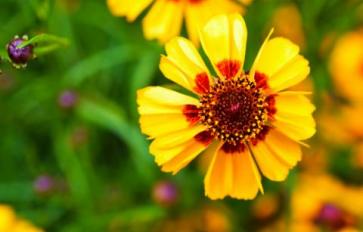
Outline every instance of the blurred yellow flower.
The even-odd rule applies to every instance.
[[[263,192],[260,173],[274,181],[281,181],[285,179],[289,171],[301,158],[302,153],[299,145],[300,141],[310,138],[315,132],[315,122],[311,114],[315,109],[303,92],[293,91],[282,91],[305,79],[309,72],[308,62],[299,53],[299,47],[288,40],[280,37],[271,39],[269,35],[263,44],[250,71],[245,72],[243,68],[247,38],[247,30],[243,18],[237,14],[215,16],[200,31],[202,46],[218,76],[213,76],[191,41],[180,37],[175,38],[166,44],[166,56],[161,56],[160,69],[167,78],[182,86],[194,94],[197,98],[182,94],[163,87],[147,87],[137,92],[137,100],[139,107],[141,130],[154,140],[150,146],[150,153],[154,155],[157,163],[166,172],[176,173],[188,164],[203,151],[213,154],[205,179],[205,194],[212,199],[219,199],[229,196],[240,199],[254,199],[259,189]]]
[[[363,103],[363,28],[354,32],[348,33],[338,40],[333,50],[331,55],[329,68],[337,91],[352,102],[357,102],[361,104]]]
[[[301,48],[305,48],[305,37],[303,29],[302,22],[299,10],[295,5],[290,3],[282,6],[275,11],[272,20],[272,26],[274,27],[276,35],[285,37],[289,39],[293,42],[300,46]]]
[[[131,0],[107,0],[108,6],[114,16],[125,16],[128,21],[134,21],[140,14],[144,10],[150,5],[152,5],[150,10],[142,21],[143,29],[146,39],[158,39],[161,43],[165,43],[172,38],[180,34],[182,27],[183,19],[185,18],[186,27],[190,40],[197,45],[199,41],[198,29],[206,23],[213,16],[224,13],[233,13],[242,12],[243,8],[232,0],[141,0],[137,1]]]
[[[0,204],[0,232],[42,232],[43,230],[37,228],[26,221],[21,219],[17,218],[12,208],[6,205]]]
[[[326,231],[359,231],[355,229],[358,226],[359,220],[363,215],[363,187],[353,187],[347,186],[332,177],[325,175],[303,175],[299,181],[299,185],[295,190],[292,196],[292,226],[291,231],[297,232],[302,231]]]
[[[361,120],[363,113],[363,105],[359,104],[352,104],[348,105],[344,105],[337,109],[336,106],[321,113],[317,119],[321,128],[321,134],[324,139],[331,142],[342,145],[347,144],[353,144],[359,140],[363,139],[363,121]]]

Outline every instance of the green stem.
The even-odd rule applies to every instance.
[[[46,34],[40,34],[30,39],[25,41],[17,47],[22,48],[31,44],[42,43],[52,43],[57,44],[61,46],[69,46],[69,42],[70,43],[68,39],[59,37],[54,35]]]

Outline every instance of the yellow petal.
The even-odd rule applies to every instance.
[[[198,155],[204,150],[206,149],[206,145],[197,141],[194,140],[188,143],[187,143],[183,150],[167,162],[162,165],[162,171],[167,172],[171,172],[175,174],[180,170],[186,166]]]
[[[243,68],[247,38],[247,31],[244,19],[238,14],[231,14],[229,15],[221,15],[213,17],[203,28],[200,32],[201,40],[203,48],[220,77],[228,78],[232,78],[240,74]]]
[[[219,148],[215,152],[215,154],[206,174],[204,182],[205,186],[205,195],[212,199],[222,199],[230,194],[232,188],[233,176],[233,169],[232,154],[227,154]]]
[[[206,23],[210,19],[214,16],[225,13],[233,13],[242,12],[243,10],[240,5],[228,0],[211,0],[207,1],[201,1],[196,4],[196,3],[187,4],[186,6],[185,17],[186,25],[189,37],[194,44],[197,45],[199,44],[199,31]]]
[[[282,181],[286,178],[288,174],[289,168],[285,163],[281,162],[265,143],[264,141],[260,141],[255,145],[251,147],[254,156],[257,162],[259,168],[263,174],[265,176],[271,180],[276,181]]]
[[[166,49],[167,57],[162,57],[160,63],[160,69],[167,78],[188,89],[194,92],[203,92],[204,88],[207,91],[212,82],[213,81],[205,64],[197,50],[193,44],[188,40],[184,38],[178,37],[173,39],[166,44]],[[200,79],[205,77],[205,80]]]
[[[152,86],[154,87],[148,87],[141,89],[137,91],[137,102],[140,108],[149,105],[157,105],[165,107],[170,107],[168,106],[174,107],[183,106],[187,104],[195,105],[199,105],[199,101],[198,100],[194,98],[177,92],[169,89],[157,86]]]
[[[161,166],[163,171],[176,173],[182,168],[184,167],[191,161],[212,142],[213,137],[208,134],[207,133],[208,137],[202,137],[206,140],[200,140],[200,135],[206,135],[205,126],[201,125],[198,125],[193,127],[182,130],[177,131],[163,136],[158,137],[151,143],[150,148],[150,153],[154,155],[156,163]]]
[[[301,160],[302,154],[301,148],[300,147],[298,143],[290,139],[275,129],[271,129],[267,135],[266,136],[265,143],[274,154],[278,158],[283,162],[289,166],[290,168],[295,166],[297,162]]]
[[[265,74],[270,78],[281,69],[294,58],[299,54],[299,48],[287,39],[277,37],[270,40],[263,46],[259,52],[258,59],[256,60],[255,67],[256,71],[261,72]]]
[[[255,77],[254,76],[256,71],[257,65],[259,61],[261,56],[262,56],[262,50],[263,52],[265,48],[268,43],[271,36],[274,30],[275,29],[271,29],[267,36],[266,37],[260,48],[259,52],[258,52],[256,57],[251,68],[250,75],[250,77]],[[250,79],[254,80],[252,78]]]
[[[314,135],[316,131],[315,126],[315,122],[312,116],[299,117],[287,116],[281,116],[277,117],[275,114],[274,118],[277,120],[273,121],[273,126],[278,130],[290,138],[297,141],[302,140],[308,139]]]
[[[113,15],[118,16],[126,16],[128,21],[134,21],[138,16],[153,0],[140,0],[136,1],[132,0],[107,0],[107,3],[110,10]]]
[[[144,134],[149,135],[150,138],[155,138],[155,137],[167,134],[190,127],[190,123],[183,114],[179,113],[181,114],[165,114],[145,115],[141,115],[139,120],[140,124],[141,130]]]
[[[239,153],[226,153],[220,148],[216,150],[216,151],[207,173],[204,181],[205,187],[205,195],[212,199],[221,199],[227,196],[229,196],[240,199],[253,199],[256,195],[261,184],[260,176],[253,160],[248,152],[246,151]]]
[[[275,119],[272,123],[274,127],[286,135],[290,138],[297,141],[306,139],[311,137],[316,131],[315,127],[316,127],[315,121],[312,114],[315,109],[314,105],[310,103],[309,99],[304,96],[301,92],[288,91],[279,93],[275,98],[277,100],[275,101],[276,113],[273,117]]]
[[[197,105],[200,103],[196,99],[180,93],[161,87],[147,87],[138,91],[137,96],[138,110],[140,114],[140,125],[142,132],[148,135],[152,138],[190,127],[191,123],[183,112],[184,107],[189,104],[193,105]]]
[[[18,220],[13,227],[11,231],[12,232],[43,232],[43,230],[37,228],[28,222],[23,220]]]
[[[143,30],[146,38],[150,40],[153,39],[158,39],[162,43],[164,43],[180,33],[182,23],[183,15],[184,1],[157,0],[150,10],[146,16],[143,21]]]
[[[172,148],[180,145],[190,140],[196,135],[206,129],[204,125],[198,125],[193,127],[181,130],[165,135],[157,137],[151,144],[150,147],[150,152],[153,154],[158,152],[152,152],[155,150],[163,150]],[[166,161],[164,160],[160,160],[160,162]]]
[[[280,114],[284,115],[307,116],[311,115],[315,109],[315,107],[306,96],[303,95],[299,92],[281,92],[275,97],[276,103],[275,101],[275,106],[277,110],[277,115],[279,116]]]
[[[16,216],[14,212],[10,206],[0,204],[0,231],[10,231],[10,229],[15,222],[16,220]]]
[[[259,52],[252,68],[252,74],[256,71],[266,74],[268,77],[268,84],[274,91],[278,91],[296,84],[304,79],[308,74],[310,70],[309,69],[308,63],[303,57],[299,55],[299,47],[294,44],[290,41],[283,38],[278,37],[270,40],[264,43]]]
[[[299,55],[298,54],[295,58],[291,59],[291,61],[286,64],[282,69],[269,78],[269,79],[268,83],[272,90],[276,92],[293,86],[299,83],[305,79],[308,75],[310,71],[309,64],[307,60],[303,57]]]
[[[254,161],[248,152],[237,154],[232,156],[233,160],[234,168],[234,184],[232,189],[231,196],[238,199],[254,199],[257,194],[259,188],[263,193],[263,189],[261,183],[261,177],[256,166]]]

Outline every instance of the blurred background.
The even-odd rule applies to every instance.
[[[172,85],[158,71],[158,63],[164,47],[157,42],[144,40],[141,26],[142,15],[135,23],[127,23],[125,19],[112,17],[104,0],[0,0],[0,54],[5,54],[5,46],[16,35],[33,37],[43,32],[68,39],[70,45],[30,61],[25,69],[16,69],[6,61],[0,62],[0,181],[0,232],[14,232],[1,229],[7,218],[16,217],[31,224],[21,232],[40,231],[60,232],[173,231],[213,231],[363,231],[363,2],[359,0],[296,0],[292,1],[256,0],[246,7],[245,18],[249,30],[246,67],[250,66],[264,38],[271,27],[275,28],[274,36],[285,36],[299,45],[304,56],[310,61],[311,71],[309,78],[295,89],[314,92],[311,97],[317,107],[315,115],[319,132],[307,143],[311,146],[304,149],[303,159],[284,182],[274,182],[264,179],[265,192],[252,201],[240,201],[227,198],[221,201],[212,201],[204,197],[203,178],[207,164],[202,156],[175,176],[161,172],[148,152],[148,141],[139,130],[134,91],[147,85]]]

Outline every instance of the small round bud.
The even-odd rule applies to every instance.
[[[12,62],[15,67],[24,67],[26,66],[28,61],[34,57],[33,54],[33,45],[28,45],[22,48],[18,48],[23,42],[28,40],[25,36],[22,38],[16,37],[7,45],[7,49],[8,55]]]
[[[59,95],[58,99],[58,103],[60,107],[65,109],[69,109],[74,107],[78,100],[78,95],[75,91],[69,90],[65,90]]]
[[[178,191],[177,187],[174,183],[166,181],[161,181],[156,184],[153,189],[153,197],[154,201],[160,204],[165,206],[169,206],[173,204],[177,201],[178,195]]]
[[[36,178],[33,184],[34,191],[40,194],[45,194],[50,193],[53,189],[54,191],[55,183],[54,179],[50,176],[46,175],[42,175]]]

